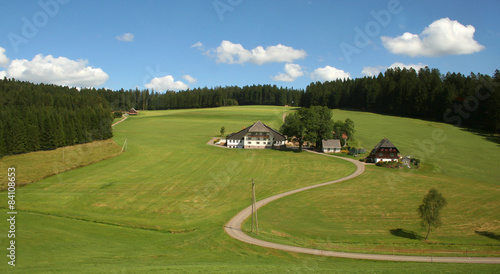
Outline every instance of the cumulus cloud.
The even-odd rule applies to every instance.
[[[294,60],[303,58],[308,54],[303,50],[297,50],[287,46],[280,44],[273,46],[269,46],[264,49],[261,45],[251,50],[247,50],[240,44],[236,44],[226,40],[224,40],[217,49],[213,50],[216,57],[216,61],[219,63],[236,64],[251,63],[261,65],[265,63],[280,62],[293,62]]]
[[[166,75],[168,76],[160,77],[156,77],[151,80],[151,82],[145,85],[146,88],[156,90],[154,91],[181,90],[187,90],[188,86],[184,83],[181,81],[174,81],[174,77],[171,75]]]
[[[362,71],[362,74],[366,76],[376,76],[380,73],[383,72],[389,68],[394,68],[398,67],[402,69],[404,68],[408,69],[412,68],[417,72],[421,69],[426,67],[427,65],[421,63],[415,64],[404,64],[400,62],[396,62],[394,63],[388,67],[381,66],[375,67],[364,67]]]
[[[5,49],[1,47],[0,48],[0,67],[6,67],[10,64],[10,60],[9,59],[5,54]]]
[[[191,84],[196,82],[197,80],[197,79],[189,75],[183,75],[182,78],[189,82],[190,84],[191,82]]]
[[[0,80],[2,80],[5,76],[6,78],[6,71],[0,71]]]
[[[293,82],[294,81],[299,77],[303,76],[304,74],[300,65],[288,63],[284,67],[284,69],[285,73],[280,73],[272,78],[275,81]]]
[[[51,55],[44,56],[38,53],[31,61],[24,59],[17,59],[12,61],[7,69],[6,76],[10,78],[38,83],[46,83],[74,87],[93,87],[102,85],[108,80],[109,76],[102,69],[89,67],[87,60],[71,60],[65,57],[61,57],[55,58]]]
[[[474,40],[474,36],[475,28],[471,25],[464,26],[457,21],[447,18],[443,18],[435,21],[423,30],[423,32],[419,35],[407,32],[402,35],[395,38],[384,36],[381,37],[384,47],[388,49],[391,53],[396,54],[408,55],[412,57],[419,56],[435,56],[454,55],[471,54],[482,50],[486,48]]]
[[[124,34],[117,36],[116,37],[117,40],[126,42],[130,42],[134,41],[134,36],[135,38],[134,34],[130,33],[124,33]]]
[[[342,79],[351,78],[349,73],[346,72],[330,66],[326,66],[322,68],[318,68],[311,73],[310,74],[311,79],[318,81],[324,82],[327,81],[334,81],[338,79]]]

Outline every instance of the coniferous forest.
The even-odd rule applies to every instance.
[[[112,137],[111,123],[113,119],[111,115],[111,109],[108,102],[94,91],[72,89],[54,85],[36,84],[5,79],[0,81],[0,156],[42,150],[49,150],[61,147],[90,142],[96,140],[108,139]]]
[[[500,133],[500,71],[496,70],[493,76],[478,74],[465,75],[454,73],[441,74],[437,69],[426,68],[418,71],[411,69],[389,69],[375,77],[369,77],[310,83],[305,90],[279,87],[275,85],[229,86],[224,87],[198,88],[178,92],[170,91],[161,93],[148,90],[124,90],[114,91],[107,89],[77,89],[53,85],[37,84],[6,79],[0,80],[0,156],[40,150],[49,150],[59,147],[112,138],[112,111],[124,111],[134,108],[138,110],[158,110],[192,108],[203,108],[238,105],[283,105],[307,107],[316,106],[326,106],[330,108],[348,108],[384,114],[416,118],[449,123],[456,126],[480,129],[493,133]]]

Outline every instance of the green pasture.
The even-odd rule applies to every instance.
[[[401,150],[401,155],[413,155],[421,159],[423,167],[418,170],[394,170],[368,166],[365,174],[353,180],[330,186],[297,194],[277,201],[264,207],[258,214],[261,226],[260,237],[267,240],[322,249],[375,253],[400,254],[430,254],[438,256],[500,256],[500,171],[496,158],[500,151],[499,145],[486,137],[444,124],[405,118],[385,116],[369,113],[340,110],[333,110],[335,119],[351,118],[356,124],[356,144],[369,150],[385,136]],[[416,210],[427,190],[435,186],[449,201],[442,213],[442,227],[432,232],[428,243],[422,240],[426,231],[420,227]],[[245,227],[249,229],[250,223]]]
[[[383,272],[398,273],[412,269],[418,272],[460,272],[495,273],[499,267],[490,265],[472,265],[382,262],[319,257],[283,252],[249,245],[230,238],[224,233],[223,226],[235,214],[250,204],[252,178],[256,181],[258,199],[300,187],[328,181],[342,177],[354,171],[354,166],[341,160],[308,153],[297,153],[289,151],[225,149],[206,145],[210,138],[217,136],[222,125],[226,128],[226,133],[237,131],[259,120],[277,129],[282,124],[282,115],[290,108],[263,106],[143,112],[138,117],[131,117],[114,128],[114,140],[120,148],[127,141],[127,152],[110,159],[62,173],[17,189],[17,267],[8,267],[6,256],[0,267],[0,272],[36,273],[44,272],[127,273],[160,272],[230,272],[235,273],[276,272],[335,272],[350,273]],[[369,168],[366,174],[358,179],[290,197],[264,207],[259,213],[263,236],[268,231],[288,231],[290,236],[303,239],[305,232],[310,227],[313,240],[319,234],[324,240],[330,228],[340,230],[337,226],[325,227],[328,221],[320,220],[313,223],[302,223],[302,229],[286,230],[301,220],[311,220],[303,214],[313,214],[327,202],[329,206],[325,216],[331,216],[336,209],[345,209],[356,202],[364,202],[375,194],[367,195],[362,186],[368,187],[369,181],[374,180],[376,184],[366,189],[373,193],[397,192],[401,196],[396,201],[408,203],[408,208],[413,207],[411,199],[420,200],[425,193],[405,193],[414,190],[413,185],[402,188],[397,184],[398,172],[388,181],[384,174],[389,171]],[[477,210],[498,229],[498,195],[496,181],[491,178],[480,180],[474,176],[447,175],[459,167],[435,160],[430,156],[423,171],[409,172],[407,177],[425,191],[428,185],[421,181],[439,179],[443,186],[437,186],[450,201],[446,213],[458,215],[452,212],[452,196],[458,201],[469,193],[458,193],[466,187],[454,188],[455,176],[463,186],[471,183],[473,201],[483,188],[485,197],[490,199],[489,211]],[[363,123],[370,124],[370,118],[363,118],[364,113],[334,111],[334,118],[339,119],[351,115],[356,124],[358,141],[367,147],[375,145],[383,136],[364,136]],[[406,207],[392,205],[397,211],[390,227],[415,230],[403,216],[414,218],[415,212],[402,213]],[[305,210],[292,212],[280,207],[280,202],[287,203],[289,199],[303,201]],[[8,226],[6,221],[0,223],[0,245],[6,254]],[[342,190],[343,196],[349,196],[349,191],[354,191],[355,201],[341,205],[347,198],[330,196],[337,188]],[[480,137],[467,132],[458,131],[477,142],[474,147],[482,146],[489,147]],[[6,217],[7,192],[0,192],[0,206]],[[384,234],[375,232],[372,241],[381,241],[383,246],[394,238],[374,239]],[[408,149],[397,138],[386,135],[404,152]],[[459,208],[466,213],[471,200],[465,200]],[[22,173],[23,167],[20,159],[16,169]],[[482,239],[493,246],[498,240]],[[288,241],[286,237],[275,237],[275,241]],[[354,216],[350,225],[356,227],[357,221]],[[463,223],[469,222],[468,214],[463,216]],[[498,230],[488,228],[490,232],[498,234]],[[314,195],[313,199],[308,201],[306,195]],[[430,130],[425,123],[420,129]],[[491,149],[499,149],[491,143]],[[275,224],[281,227],[269,229]],[[384,117],[388,120],[401,118]],[[374,217],[368,213],[365,218]]]

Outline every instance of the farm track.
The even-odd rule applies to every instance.
[[[252,237],[244,233],[241,228],[243,222],[252,215],[252,206],[249,206],[240,212],[227,223],[224,228],[226,233],[233,238],[249,244],[291,252],[301,253],[322,256],[336,257],[357,259],[389,261],[422,262],[461,263],[499,264],[500,264],[500,258],[496,257],[443,257],[421,256],[390,255],[374,254],[353,253],[345,252],[329,251],[293,246],[274,243],[261,240]],[[365,169],[364,163],[351,159],[309,151],[309,152],[337,158],[351,162],[355,164],[357,168],[355,172],[350,175],[343,178],[328,182],[302,188],[275,195],[259,201],[255,204],[258,209],[271,202],[296,193],[324,186],[333,184],[352,179],[362,174]]]

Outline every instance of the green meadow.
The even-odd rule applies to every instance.
[[[334,118],[339,119],[350,118],[355,121],[357,144],[369,150],[385,136],[401,150],[401,155],[414,155],[422,160],[422,168],[418,170],[399,170],[368,166],[366,172],[358,178],[338,184],[293,195],[269,204],[260,211],[259,220],[262,225],[260,238],[271,241],[321,249],[373,253],[398,254],[422,254],[438,256],[500,256],[500,170],[495,158],[500,152],[500,145],[481,136],[449,125],[413,119],[385,116],[369,113],[334,110]],[[423,241],[427,231],[421,228],[416,210],[427,190],[435,186],[449,202],[442,212],[442,227],[432,232],[428,241]],[[249,222],[245,227],[249,229]]]
[[[214,147],[206,144],[224,126],[227,133],[237,131],[259,120],[277,129],[289,108],[266,106],[249,106],[207,109],[143,112],[114,127],[114,140],[119,148],[127,141],[127,151],[113,158],[55,175],[17,189],[16,267],[8,266],[6,256],[0,266],[0,272],[26,273],[57,272],[109,273],[168,272],[229,272],[244,273],[267,272],[382,272],[399,273],[411,269],[417,272],[462,272],[495,273],[499,266],[448,264],[385,262],[330,258],[290,253],[249,245],[230,238],[224,233],[223,226],[235,214],[251,203],[251,179],[256,181],[258,199],[301,187],[344,177],[354,171],[354,166],[345,161],[304,152],[264,150],[239,150]],[[334,110],[334,119],[352,118],[356,124],[358,143],[369,149],[384,137],[389,138],[406,155],[419,148],[415,140],[431,139],[434,128],[443,129],[448,139],[435,145],[434,152],[426,154],[422,170],[402,172],[369,167],[366,173],[354,180],[291,196],[268,205],[258,212],[262,235],[275,241],[337,249],[331,245],[344,240],[349,250],[352,242],[364,242],[358,245],[365,253],[365,248],[380,249],[400,240],[403,247],[429,244],[386,233],[388,229],[402,229],[422,234],[417,228],[416,208],[428,187],[436,184],[450,202],[443,214],[443,227],[430,235],[437,244],[475,242],[488,247],[476,249],[487,254],[498,251],[499,220],[498,203],[500,196],[496,179],[499,173],[493,160],[499,151],[498,145],[473,134],[442,124],[356,112]],[[8,225],[0,221],[0,246],[6,255]],[[23,163],[36,156],[26,155],[15,160],[18,174],[24,171]],[[0,192],[0,206],[5,217],[8,193]],[[448,234],[450,224],[454,224],[456,229],[474,235]],[[470,227],[490,233],[491,238],[470,231]],[[5,167],[14,160],[5,156],[1,161]],[[380,212],[391,222],[385,227]]]

